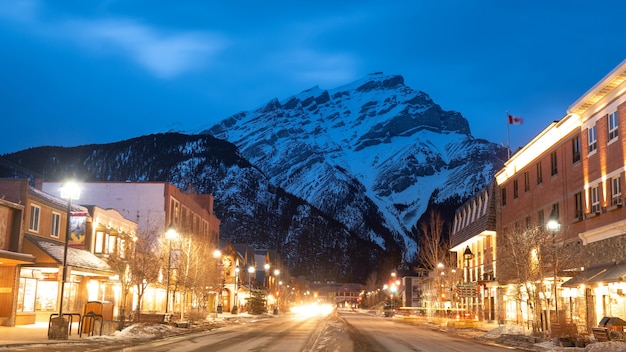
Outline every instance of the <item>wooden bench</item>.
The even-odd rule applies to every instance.
[[[611,341],[610,331],[606,328],[598,327],[592,327],[592,332],[595,339],[599,342],[607,342]]]

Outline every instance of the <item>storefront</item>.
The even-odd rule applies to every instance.
[[[37,321],[48,322],[51,314],[58,311],[61,291],[63,255],[64,247],[61,243],[26,234],[24,234],[24,252],[31,253],[35,258],[35,263],[30,266],[24,266],[20,269],[17,305],[17,315],[21,324],[31,324]],[[88,251],[69,247],[67,255],[68,272],[63,300],[63,311],[69,313],[77,313],[82,314],[83,307],[89,301],[104,301],[113,304],[116,299],[116,281],[110,279],[113,273],[106,263]]]

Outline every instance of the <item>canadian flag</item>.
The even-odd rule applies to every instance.
[[[523,123],[523,119],[521,117],[517,117],[512,115],[508,115],[508,123],[511,124],[521,124]]]

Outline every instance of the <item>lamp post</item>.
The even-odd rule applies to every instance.
[[[248,269],[249,287],[249,295],[247,305],[248,312],[250,309],[251,303],[250,305],[251,297],[251,290],[252,292],[251,280],[252,274],[255,273],[255,268],[252,266],[251,265]]]
[[[269,263],[265,263],[264,266],[265,271],[264,280],[264,286],[267,288],[269,288],[269,279],[268,272],[270,268],[270,264]]]
[[[167,269],[166,292],[166,302],[165,313],[168,313],[169,309],[169,301],[170,279],[171,264],[172,244],[172,240],[176,240],[178,238],[178,234],[173,225],[174,224],[170,224],[170,225],[165,233],[165,236],[168,241],[169,246],[168,255]]]
[[[471,280],[470,269],[469,270],[471,260],[472,260],[474,255],[468,245],[464,251],[463,255],[466,272],[465,283],[469,284]],[[468,292],[470,292],[471,291],[467,289],[468,287],[469,286],[464,286],[466,287],[466,291],[464,293],[466,304],[466,310],[470,311],[469,310],[469,301]]]
[[[554,293],[552,296],[554,297],[555,315],[555,320],[558,321],[558,308],[557,285],[557,267],[558,263],[556,250],[555,241],[556,232],[560,231],[561,225],[557,208],[553,208],[546,224],[547,229],[551,231],[552,235],[552,243],[553,265],[553,281]],[[550,324],[549,313],[549,299],[548,297],[547,318],[547,323]],[[550,327],[547,329],[550,330]]]
[[[213,258],[216,259],[216,275],[219,273],[216,280],[218,289],[216,293],[215,306],[216,318],[218,313],[222,313],[221,308],[221,296],[223,288],[223,275],[224,273],[222,269],[221,274],[219,269],[220,265],[219,261],[220,261],[222,254],[220,250],[216,249],[213,253]]]
[[[75,182],[69,181],[64,183],[60,190],[61,192],[61,198],[67,199],[67,212],[66,227],[63,251],[62,272],[62,280],[60,292],[59,307],[59,311],[58,318],[51,319],[51,324],[49,328],[48,335],[48,339],[55,339],[64,340],[68,339],[69,330],[68,329],[68,324],[65,320],[63,311],[64,291],[67,279],[67,257],[68,247],[71,230],[71,226],[70,221],[71,215],[72,199],[78,199],[80,196],[80,188]]]
[[[234,303],[231,312],[233,314],[237,314],[238,310],[238,301],[239,281],[239,274],[240,270],[238,262],[236,265],[235,272],[234,299]]]

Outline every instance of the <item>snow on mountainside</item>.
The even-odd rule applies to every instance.
[[[505,150],[496,144],[472,138],[467,120],[458,112],[445,111],[426,94],[406,86],[402,76],[375,73],[355,82],[335,89],[325,90],[315,87],[281,101],[275,99],[257,110],[239,113],[210,128],[206,133],[233,143],[239,148],[243,156],[267,175],[272,183],[305,200],[346,225],[353,231],[387,249],[400,244],[406,260],[411,260],[417,249],[415,237],[409,234],[431,201],[438,202],[457,196],[462,199],[471,195],[491,181],[495,172],[504,164]]]

